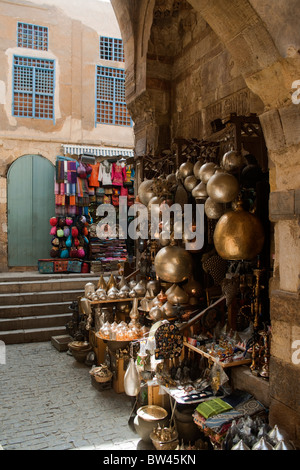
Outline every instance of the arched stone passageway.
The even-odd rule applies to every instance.
[[[272,341],[270,367],[270,421],[282,424],[296,442],[300,442],[300,409],[298,400],[300,385],[299,366],[293,362],[293,344],[300,336],[300,239],[299,235],[300,197],[300,105],[297,99],[297,82],[300,78],[300,36],[297,26],[300,16],[300,9],[298,0],[281,1],[259,0],[194,0],[179,1],[168,0],[111,0],[117,16],[125,45],[127,78],[126,83],[127,102],[135,124],[135,148],[138,155],[151,151],[158,151],[170,144],[174,138],[203,138],[211,133],[210,122],[233,111],[239,114],[256,113],[260,119],[268,151],[269,180],[270,184],[269,216],[274,225],[274,262],[273,275],[270,285],[270,309],[272,325]]]

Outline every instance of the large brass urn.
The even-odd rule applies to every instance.
[[[163,248],[159,250],[155,258],[155,268],[156,276],[165,281],[173,284],[175,283],[179,283],[191,277],[193,266],[192,258],[189,252],[188,252],[183,248],[175,245],[173,240],[170,245]]]
[[[242,206],[242,202],[239,199],[235,211],[229,211],[222,216],[217,223],[214,233],[214,241],[215,247],[218,253],[223,259],[230,260],[252,260],[260,253],[263,247],[265,237],[262,225],[259,219],[254,215],[244,210]]]

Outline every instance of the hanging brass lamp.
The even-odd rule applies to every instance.
[[[228,203],[233,201],[238,196],[239,192],[239,183],[237,179],[232,174],[225,172],[217,172],[210,178],[207,184],[207,190],[208,196],[212,198],[215,202],[222,203]]]
[[[241,199],[239,199],[235,210],[227,212],[220,218],[216,225],[214,233],[214,242],[216,250],[221,257],[226,260],[252,260],[260,253],[263,247],[265,237],[263,228],[259,219],[254,215],[248,212],[243,209]]]
[[[174,240],[172,240],[169,246],[163,248],[159,250],[155,258],[155,267],[156,275],[161,279],[167,282],[172,283],[179,283],[187,279],[191,276],[193,267],[193,262],[190,253],[183,248],[176,245]]]

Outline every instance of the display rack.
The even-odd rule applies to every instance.
[[[226,363],[224,363],[217,358],[188,343],[189,342],[184,341],[183,344],[186,347],[214,362],[219,364],[222,368],[227,368],[231,367],[244,365],[249,364],[251,363],[251,359],[240,360],[238,361],[233,361]]]

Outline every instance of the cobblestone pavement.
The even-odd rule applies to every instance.
[[[57,351],[50,342],[10,345],[6,345],[6,364],[0,364],[0,449],[7,450],[137,450],[140,439],[128,423],[132,407],[131,399],[124,394],[118,394],[111,390],[99,392],[92,384],[88,366],[76,362],[73,357],[66,353]]]

